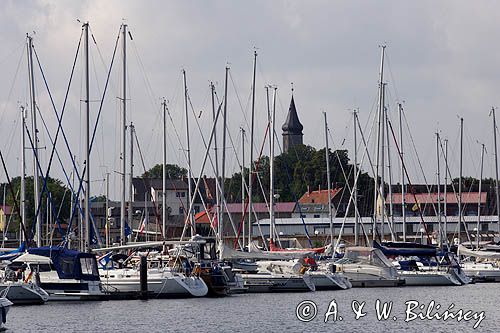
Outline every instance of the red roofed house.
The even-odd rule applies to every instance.
[[[329,213],[328,202],[328,190],[323,190],[320,188],[315,191],[307,191],[298,201],[298,203],[295,209],[293,217],[314,218],[318,218],[327,217]],[[331,192],[331,202],[333,210],[332,211],[334,217],[337,214],[344,214],[346,208],[344,202],[340,203],[340,199],[342,195],[342,188],[335,188],[330,190]]]

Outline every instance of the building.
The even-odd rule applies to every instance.
[[[298,201],[299,205],[296,205],[294,213],[291,217],[300,218],[324,218],[329,216],[328,197],[328,190],[323,190],[320,188],[315,191],[307,191]],[[331,194],[331,198],[332,216],[336,216],[338,214],[344,214],[346,206],[344,202],[340,203],[342,188],[335,188],[330,190]]]
[[[283,152],[288,152],[294,145],[303,145],[303,126],[299,120],[295,105],[293,94],[292,94],[290,105],[287,117],[285,122],[282,127],[283,145]]]

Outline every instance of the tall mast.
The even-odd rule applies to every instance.
[[[257,52],[254,50],[253,72],[252,87],[252,93],[251,116],[250,141],[249,181],[248,184],[248,204],[248,245],[250,245],[252,238],[252,191],[253,183],[252,185],[253,171],[253,162],[254,140],[254,129],[255,107],[255,92],[256,70],[256,66]]]
[[[463,166],[463,118],[460,118],[460,155],[459,176],[459,195],[458,200],[459,216],[458,237],[458,241],[461,242],[462,220],[462,188]]]
[[[220,186],[218,156],[218,154],[216,130],[214,133],[214,144],[215,166],[215,172],[216,184],[218,181]],[[220,219],[221,215],[220,194],[218,189],[216,188],[215,194],[216,196],[215,216],[218,226]],[[210,82],[211,91],[212,113],[212,117],[214,123],[216,119],[215,92],[215,87],[213,83],[214,82]]]
[[[90,108],[89,75],[89,25],[87,21],[84,25],[85,35],[85,106],[86,108],[85,125],[85,197],[84,202],[85,206],[84,210],[85,214],[83,227],[84,226],[85,235],[84,250],[86,252],[90,251],[90,233],[91,229],[90,222]]]
[[[388,217],[388,224],[390,224],[390,228],[391,238],[392,241],[395,241],[394,230],[394,220],[393,209],[392,186],[392,178],[391,159],[390,148],[389,125],[389,121],[387,111],[386,109],[385,116],[385,124],[388,132],[386,136],[387,142],[387,164],[389,180],[388,192],[389,202],[389,211],[390,221]]]
[[[188,97],[186,77],[186,72],[183,68],[182,72],[184,85],[184,98],[185,106],[186,128],[187,157],[188,171],[188,194],[187,199],[189,204],[187,206],[189,207],[191,203],[192,193],[192,186],[191,181],[192,177],[191,166],[190,141],[189,121],[188,102]],[[194,220],[192,217],[192,213],[191,209],[187,212],[188,216],[188,220],[191,227],[191,236],[194,236],[196,233],[196,228],[194,224]]]
[[[500,237],[500,199],[499,186],[498,181],[499,183],[498,166],[498,158],[497,141],[497,137],[496,116],[495,109],[496,108],[492,107],[493,121],[494,142],[495,156],[495,190],[496,196],[497,218],[497,231]]]
[[[132,228],[133,214],[133,200],[134,202],[133,193],[133,171],[134,163],[133,165],[134,137],[134,131],[135,129],[133,124],[131,121],[130,126],[130,159],[130,163],[129,168],[130,166],[129,183],[129,192],[128,217],[128,221],[130,228]]]
[[[441,191],[440,187],[441,185],[440,180],[441,182],[440,173],[440,155],[439,151],[440,137],[439,132],[436,132],[436,138],[437,170],[437,197],[438,219],[438,231],[439,229],[438,236],[438,243],[440,248],[442,248],[442,227],[441,222],[442,224],[441,203]]]
[[[385,236],[384,224],[385,222],[385,152],[384,148],[385,134],[385,112],[386,114],[385,105],[385,91],[386,85],[384,82],[382,85],[382,94],[381,117],[381,122],[380,145],[380,162],[381,164],[380,169],[381,175],[380,186],[381,209],[380,207],[381,221],[381,237]]]
[[[326,112],[323,112],[324,117],[325,137],[325,155],[326,163],[327,179],[328,201],[328,213],[329,217],[330,237],[330,245],[333,249],[333,218],[331,200],[332,200],[331,195],[331,187],[330,174],[329,151],[328,128],[327,120],[327,116]],[[356,177],[356,173],[354,170],[354,177]],[[355,235],[356,238],[356,232]]]
[[[226,66],[225,71],[224,101],[223,118],[222,144],[222,161],[221,172],[220,192],[220,197],[224,202],[225,198],[225,188],[226,170],[225,172],[226,164],[226,151],[227,117],[227,101],[228,81],[228,77],[229,67]],[[221,240],[223,239],[223,215],[224,217],[222,206],[221,209],[221,218],[218,222],[218,233]]]
[[[484,158],[485,146],[486,145],[482,144],[481,151],[481,165],[480,169],[479,188],[478,207],[477,226],[476,241],[477,249],[479,249],[480,237],[480,228],[481,208],[481,198],[482,184],[483,172]]]
[[[276,97],[277,87],[273,87],[273,103],[271,119],[270,134],[271,138],[270,147],[270,160],[269,158],[270,164],[270,200],[269,204],[270,210],[270,227],[271,225],[270,234],[270,242],[274,242],[275,232],[276,234],[275,225],[274,202],[275,187],[274,189],[274,148],[275,142],[274,138],[275,122],[275,117]]]
[[[401,172],[401,206],[402,214],[403,242],[406,242],[406,214],[405,181],[405,177],[403,159],[403,140],[402,117],[403,109],[401,103],[398,103],[399,123],[400,148]]]
[[[25,200],[26,192],[26,184],[25,180],[26,174],[26,162],[25,149],[26,145],[25,140],[26,115],[24,106],[20,106],[22,119],[21,122],[22,129],[21,140],[21,179],[20,198],[21,196],[20,205],[20,210],[22,226],[26,226],[26,198]],[[24,236],[20,229],[20,244],[24,240]]]
[[[358,205],[357,207],[358,202],[357,179],[358,174],[357,167],[357,110],[353,110],[353,120],[354,124],[353,128],[354,132],[354,163],[353,167],[354,167],[353,173],[355,178],[354,179],[353,187],[354,195],[353,194],[354,202],[354,214],[355,219],[354,228],[355,246],[359,246],[359,226]]]
[[[242,148],[241,177],[241,201],[242,217],[244,217],[245,211],[245,177],[244,173],[245,163],[245,131],[243,127],[241,127],[241,136]],[[246,238],[245,240],[246,235],[244,219],[242,221],[243,225],[242,230],[242,246],[244,250],[245,248],[245,244]]]
[[[166,221],[167,217],[166,210],[167,210],[166,203],[166,180],[167,176],[166,171],[166,160],[167,156],[166,145],[166,121],[167,123],[166,116],[166,99],[163,99],[162,105],[163,107],[163,144],[162,151],[163,155],[162,164],[162,237],[164,241],[166,238]]]
[[[447,247],[447,250],[449,250],[448,236],[447,231],[447,197],[448,175],[448,141],[446,138],[444,141],[444,150],[445,172],[445,176],[444,197],[444,235],[445,243]]]
[[[32,119],[32,131],[34,138],[34,157],[33,161],[34,175],[34,209],[37,214],[36,219],[36,243],[38,246],[42,246],[42,225],[41,212],[39,212],[39,200],[40,196],[39,175],[39,171],[37,163],[39,161],[38,154],[38,131],[36,119],[37,108],[35,88],[34,78],[33,55],[33,40],[31,36],[27,36],[28,40],[28,59],[31,103],[30,103]]]
[[[374,217],[372,233],[372,238],[374,241],[376,237],[377,219],[377,211],[379,191],[378,177],[379,173],[380,163],[380,150],[381,130],[383,115],[382,116],[383,110],[383,71],[385,51],[385,45],[381,45],[381,58],[380,62],[379,83],[378,106],[377,121],[378,125],[377,132],[376,155],[376,171],[374,179]]]
[[[126,78],[127,74],[126,69],[126,35],[127,25],[122,23],[122,59],[123,63],[122,94],[122,129],[121,156],[122,160],[121,171],[121,199],[120,222],[120,239],[121,245],[125,245],[127,241],[125,233],[125,229],[126,217],[125,218],[126,210],[125,204],[126,196]]]
[[[109,172],[107,172],[106,175],[106,205],[105,218],[106,218],[105,222],[106,228],[105,227],[106,233],[106,247],[109,247],[110,245],[110,231],[109,218],[110,220],[109,211]]]

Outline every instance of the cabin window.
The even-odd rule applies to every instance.
[[[81,272],[86,275],[98,275],[98,273],[95,261],[93,258],[80,258]]]
[[[61,258],[59,262],[62,272],[66,275],[71,275],[73,274],[74,260],[71,258]]]

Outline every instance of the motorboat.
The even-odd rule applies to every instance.
[[[349,280],[353,287],[392,287],[404,285],[404,280],[399,275],[395,267],[385,256],[380,250],[372,247],[347,247],[345,251],[344,257],[336,261],[335,265],[338,271],[342,272]]]

